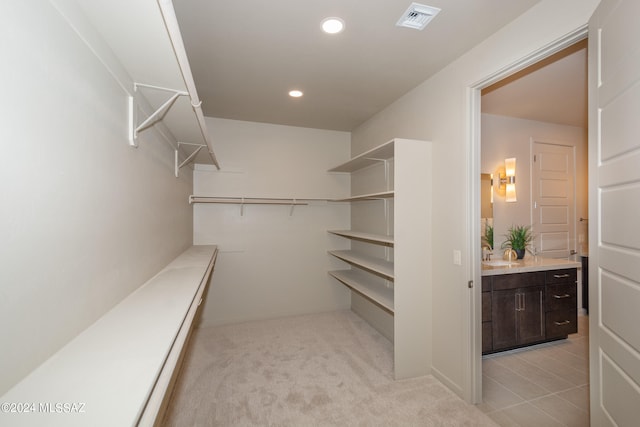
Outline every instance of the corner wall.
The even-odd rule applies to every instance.
[[[328,229],[349,229],[350,204],[317,201],[301,206],[277,205],[205,204],[194,204],[194,244],[218,244],[219,252],[211,286],[204,304],[202,320],[204,326],[343,309],[350,307],[350,291],[328,275],[327,271],[341,268],[341,262],[327,254],[328,249],[348,249],[349,240],[327,233]],[[328,173],[327,170],[349,159],[350,133],[206,117],[207,124],[221,162],[221,171],[199,164],[194,175],[194,194],[199,196],[297,198],[333,198],[348,197],[350,189],[350,177],[346,174]]]
[[[192,211],[187,202],[192,186],[192,176],[186,168],[179,180],[173,176],[173,151],[152,129],[143,132],[138,150],[129,147],[127,139],[127,96],[102,63],[49,2],[42,0],[25,1],[2,2],[0,6],[0,30],[3,40],[3,65],[0,69],[3,93],[0,103],[3,166],[0,170],[0,233],[2,240],[0,247],[0,315],[2,352],[0,356],[0,395],[156,273],[171,260],[192,244]]]
[[[470,263],[470,232],[471,192],[469,172],[472,160],[470,143],[471,125],[470,89],[483,80],[585,25],[599,0],[544,0],[357,128],[352,134],[352,155],[356,155],[395,137],[427,140],[433,143],[433,251],[431,284],[433,300],[425,302],[425,310],[431,310],[434,328],[431,346],[433,355],[432,372],[451,389],[469,401],[473,400],[472,359],[476,353],[471,343],[472,294],[466,285],[475,275]],[[454,265],[453,250],[462,251],[462,265]]]

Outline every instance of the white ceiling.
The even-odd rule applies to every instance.
[[[359,0],[226,0],[174,0],[174,5],[204,113],[208,116],[325,129],[350,131],[534,5],[540,0],[429,0],[423,3],[443,9],[424,31],[396,27],[395,23],[411,4],[409,0],[381,0],[366,2]],[[345,32],[334,36],[321,33],[320,20],[330,16],[340,16],[346,23]],[[305,92],[301,99],[292,99],[287,94],[293,87]]]
[[[587,128],[587,44],[585,40],[550,57],[511,77],[488,88],[483,91],[482,102],[482,112],[492,114],[508,116],[539,121]]]

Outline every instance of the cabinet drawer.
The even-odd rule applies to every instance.
[[[558,338],[562,338],[577,332],[577,314],[575,309],[571,310],[567,310],[550,312],[546,313],[546,339]]]
[[[492,297],[491,292],[483,292],[482,295],[482,321],[484,322],[493,320],[492,319],[491,315],[492,311]]]
[[[545,307],[546,311],[571,310],[577,310],[577,291],[575,283],[573,284],[561,284],[547,285],[546,288]]]
[[[545,281],[545,276],[544,272],[530,272],[528,273],[523,273],[509,274],[493,276],[493,280],[492,287],[493,291],[522,288],[532,286],[544,285]]]
[[[573,269],[551,270],[545,272],[546,274],[545,282],[548,284],[571,283],[576,283],[577,277],[577,269]]]

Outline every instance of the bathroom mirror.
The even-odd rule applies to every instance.
[[[493,205],[491,199],[491,178],[490,174],[483,173],[481,176],[481,216],[483,219],[488,218],[493,219]]]
[[[493,227],[493,205],[491,195],[491,175],[483,173],[481,176],[481,234],[483,245],[488,245],[493,249],[493,242],[492,233],[487,234],[487,226]],[[490,235],[489,239],[486,238]]]

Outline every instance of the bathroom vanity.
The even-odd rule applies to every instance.
[[[581,263],[565,260],[531,257],[513,262],[497,261],[482,264],[482,353],[486,354],[565,338],[570,334],[577,332],[577,269]]]

